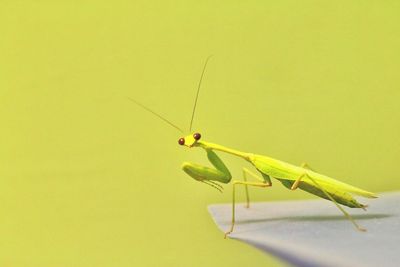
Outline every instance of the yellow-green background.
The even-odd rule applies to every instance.
[[[135,97],[187,130],[196,87],[205,58],[213,53],[203,85],[195,121],[195,129],[201,131],[205,139],[243,150],[265,154],[293,163],[305,161],[320,171],[372,191],[394,190],[400,188],[398,169],[400,157],[399,126],[400,104],[400,5],[397,1],[70,1],[16,1],[0,0],[0,266],[279,266],[284,263],[241,243],[223,239],[206,210],[208,204],[230,202],[231,190],[229,185],[223,195],[185,175],[179,168],[183,160],[206,163],[204,151],[184,149],[177,144],[179,133],[127,100],[126,96]],[[271,190],[253,190],[253,199],[260,201],[310,198],[306,193],[288,191],[276,183]],[[239,176],[243,161],[223,155],[235,176]]]

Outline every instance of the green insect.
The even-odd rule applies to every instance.
[[[304,163],[299,166],[293,165],[267,156],[245,152],[201,140],[201,134],[196,132],[183,137],[178,140],[179,145],[191,148],[201,148],[205,150],[209,161],[214,168],[201,165],[189,162],[184,162],[182,166],[182,170],[197,181],[208,185],[222,192],[223,188],[221,184],[227,184],[232,182],[233,186],[232,209],[232,220],[230,229],[225,233],[224,237],[233,232],[235,223],[235,193],[237,185],[245,186],[247,207],[249,207],[249,197],[248,186],[261,187],[272,187],[271,177],[279,181],[287,188],[291,190],[300,189],[307,192],[322,198],[332,201],[348,220],[360,231],[367,231],[358,225],[352,217],[339,204],[352,208],[360,208],[365,210],[367,206],[358,202],[352,195],[357,195],[369,198],[377,198],[375,194],[342,182],[319,173],[311,169],[308,165]],[[224,152],[241,158],[253,165],[260,175],[255,174],[246,168],[243,168],[243,180],[232,180],[232,176],[229,170],[220,158],[214,151]],[[191,119],[189,132],[192,132],[192,126],[201,84],[209,58],[208,58],[204,66],[198,86]],[[129,98],[130,100],[161,119],[181,132],[184,133],[180,128],[155,112],[133,99]],[[248,180],[249,176],[256,180],[253,182]]]

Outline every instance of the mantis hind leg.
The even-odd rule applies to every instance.
[[[271,183],[261,182],[256,182],[238,181],[234,181],[233,184],[233,188],[232,206],[232,217],[231,226],[229,231],[225,232],[224,238],[228,237],[226,236],[233,232],[235,223],[235,195],[236,197],[235,191],[236,185],[245,185],[247,189],[247,186],[264,187],[269,187],[273,185]]]
[[[345,216],[356,228],[358,230],[364,232],[367,230],[363,228],[356,223],[356,222],[349,213],[345,211],[329,193],[321,186],[311,177],[305,173],[304,173],[294,182],[290,189],[292,190],[296,190],[298,188],[299,184],[304,177],[306,177],[312,181],[336,206]]]

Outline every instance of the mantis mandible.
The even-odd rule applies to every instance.
[[[208,185],[222,192],[223,188],[221,184],[227,184],[232,182],[233,186],[231,227],[224,235],[225,239],[234,230],[235,218],[236,187],[239,185],[245,187],[246,199],[246,208],[250,204],[248,186],[266,188],[272,186],[271,177],[279,181],[284,186],[290,190],[300,189],[319,197],[333,202],[336,206],[355,227],[358,231],[367,231],[358,224],[345,209],[339,205],[343,205],[352,208],[360,208],[365,210],[367,206],[358,202],[352,195],[357,195],[369,198],[377,198],[375,194],[337,180],[317,172],[304,163],[299,166],[294,165],[266,156],[252,153],[244,152],[217,144],[201,140],[201,134],[197,132],[192,133],[192,126],[198,98],[202,81],[209,58],[208,56],[203,68],[198,86],[189,129],[190,134],[180,138],[178,141],[179,145],[189,148],[202,148],[206,152],[208,160],[212,164],[213,168],[185,161],[182,165],[182,170],[197,181]],[[259,175],[243,167],[243,180],[232,180],[232,176],[228,168],[215,151],[220,151],[241,158],[251,164],[257,170]],[[128,98],[132,101],[149,112],[158,117],[171,126],[183,133],[183,130],[160,115],[132,98]],[[255,181],[248,181],[248,177],[252,177]]]

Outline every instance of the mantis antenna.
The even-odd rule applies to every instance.
[[[209,60],[212,56],[211,54],[206,60],[206,61],[204,65],[203,69],[199,82],[197,90],[196,96],[192,113],[192,115],[190,123],[189,132],[193,131],[192,130],[192,126],[195,112],[197,104],[197,102],[199,94],[202,81],[206,68],[207,64]]]
[[[133,99],[129,97],[127,97],[128,99],[144,109],[149,112],[156,116],[168,124],[176,129],[182,133],[184,133],[183,130],[168,120],[152,110],[144,105]]]
[[[127,97],[130,101],[134,102],[134,103],[147,111],[151,113],[165,122],[182,133],[184,133],[184,131],[180,128],[159,114],[132,98],[128,97]],[[190,124],[190,131],[191,133],[193,121],[196,108],[201,85],[208,61],[212,56],[211,54],[206,60],[199,82],[198,86],[195,100],[193,110],[191,119]]]

